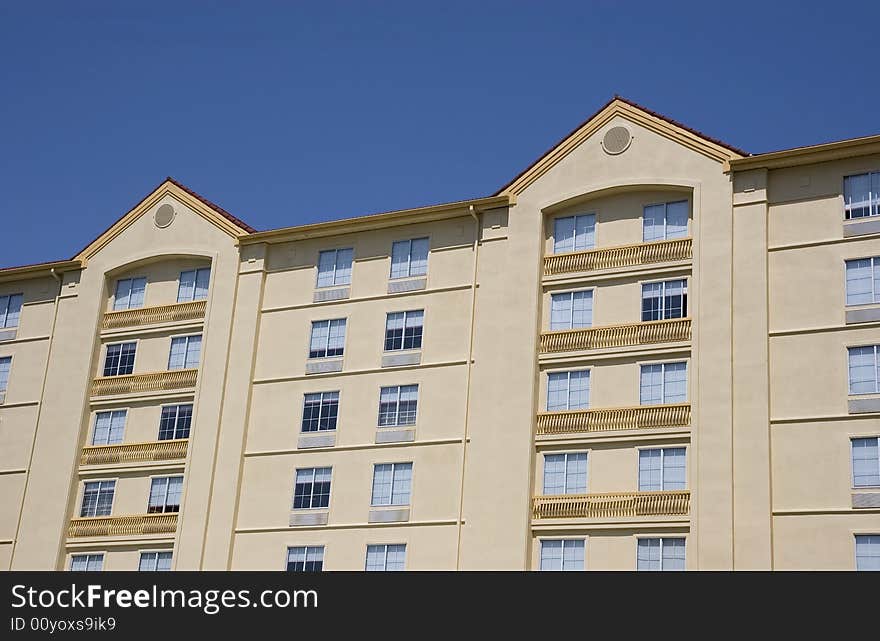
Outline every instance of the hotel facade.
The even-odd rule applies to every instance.
[[[494,195],[467,201],[261,232],[169,178],[71,260],[0,269],[0,568],[18,570],[710,570],[880,569],[880,135],[753,156],[617,97]]]

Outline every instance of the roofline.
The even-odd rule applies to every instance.
[[[732,159],[726,163],[725,171],[740,171],[761,168],[772,169],[824,162],[846,158],[880,153],[880,135],[874,135],[799,147],[753,155],[745,158]]]
[[[278,242],[344,234],[419,222],[427,222],[466,215],[470,208],[482,211],[515,204],[515,196],[505,194],[408,209],[398,210],[277,229],[253,233],[239,238],[239,244],[244,245],[265,242]]]
[[[187,187],[170,176],[169,176],[159,185],[169,182],[181,189],[224,217],[237,226],[249,233],[256,233],[258,230],[254,228],[216,204]]]
[[[65,272],[82,268],[82,263],[77,260],[62,260],[60,261],[51,261],[11,267],[0,268],[0,281],[5,281],[32,278],[50,275],[53,272]]]

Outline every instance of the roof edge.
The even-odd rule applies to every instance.
[[[18,266],[0,268],[0,280],[6,281],[10,280],[31,278],[50,275],[53,271],[58,272],[64,272],[79,269],[83,266],[80,260],[61,260],[59,261],[51,261]]]
[[[778,168],[823,162],[845,158],[871,154],[880,153],[880,134],[876,135],[860,137],[763,153],[743,158],[728,161],[728,170],[737,171],[760,168]]]

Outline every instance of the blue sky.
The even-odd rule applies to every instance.
[[[879,133],[877,68],[880,3],[778,2],[484,2],[173,2],[0,2],[0,139],[1,237],[0,267],[71,257],[169,174],[260,230],[491,194],[616,93],[748,151],[757,152]]]

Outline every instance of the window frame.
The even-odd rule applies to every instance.
[[[680,320],[689,318],[689,307],[690,303],[689,298],[690,277],[686,276],[681,278],[674,278],[656,279],[639,281],[640,288],[639,305],[639,318],[642,323],[672,320]],[[660,297],[661,305],[660,309],[661,313],[661,318],[652,320],[644,320],[645,285],[661,284],[662,286]],[[669,318],[665,317],[666,309],[666,284],[674,282],[684,282],[682,293],[682,316]]]
[[[852,532],[853,536],[853,545],[854,571],[877,571],[867,569],[859,570],[858,538],[863,537],[880,537],[880,530],[873,530],[871,531],[858,531]]]
[[[586,561],[587,543],[589,536],[585,536],[581,538],[565,537],[540,537],[538,540],[538,566],[537,571],[542,572],[570,572],[585,571],[587,567]],[[566,542],[575,543],[582,543],[583,555],[583,563],[581,569],[565,569],[565,548]],[[543,569],[544,555],[544,542],[556,542],[558,541],[562,543],[559,569],[551,568]]]
[[[675,240],[684,239],[690,237],[691,231],[690,227],[692,211],[691,202],[689,198],[675,200],[649,203],[642,205],[642,226],[643,236],[642,243],[663,242],[671,240]],[[663,233],[662,237],[651,240],[645,240],[645,233],[646,229],[645,224],[645,210],[650,207],[657,207],[662,205],[664,209],[663,214]],[[681,236],[675,236],[671,238],[668,235],[668,210],[670,205],[680,204],[678,203],[684,203],[687,210],[685,220],[685,233]]]
[[[180,440],[189,438],[192,432],[192,426],[194,419],[194,403],[174,403],[160,406],[160,417],[157,435],[157,441]],[[165,410],[170,408],[175,408],[174,423],[174,435],[170,438],[160,438],[163,431],[162,426]],[[189,419],[190,423],[187,429],[187,436],[178,436],[180,417],[180,409],[188,406],[190,414]]]
[[[310,324],[309,336],[307,346],[307,360],[314,360],[330,358],[343,358],[345,353],[346,343],[348,336],[347,332],[348,316],[344,317],[328,319],[312,320]],[[315,326],[320,323],[327,323],[327,338],[324,345],[324,355],[312,356],[312,345],[314,338]],[[334,322],[338,322],[342,321],[343,331],[342,347],[339,354],[329,355],[330,347],[331,330]]]
[[[9,388],[9,382],[12,376],[12,371],[14,358],[14,354],[9,354],[7,355],[0,355],[0,362],[8,360],[8,368],[6,372],[5,380],[0,381],[3,385],[0,385],[0,404],[5,404],[5,398]]]
[[[403,508],[412,506],[412,500],[414,473],[414,461],[398,461],[396,462],[385,462],[373,463],[373,473],[371,483],[371,491],[370,508],[385,508],[392,507]],[[391,465],[391,482],[388,500],[388,503],[377,503],[375,493],[377,467],[382,466],[387,466]],[[398,466],[404,467],[409,466],[409,486],[406,492],[408,499],[407,503],[402,503],[394,502],[395,494],[395,476]]]
[[[92,423],[91,437],[88,445],[97,447],[118,445],[125,442],[125,430],[127,422],[127,418],[128,408],[116,409],[98,410],[94,412],[94,416]],[[96,443],[97,430],[99,417],[105,414],[110,414],[110,421],[107,432],[108,442],[105,443]],[[109,442],[113,429],[113,419],[116,414],[123,414],[122,425],[122,438],[117,442]]]
[[[150,487],[147,499],[147,514],[178,514],[181,512],[184,498],[184,474],[172,474],[168,475],[160,475],[150,476]],[[153,483],[162,480],[166,480],[163,501],[161,505],[162,509],[157,511],[151,509],[154,507],[159,507],[151,504],[153,492]],[[180,493],[179,502],[177,505],[177,510],[172,511],[167,509],[169,507],[168,500],[171,487],[171,480],[180,478]]]
[[[172,571],[171,563],[173,562],[173,549],[163,549],[159,550],[138,550],[139,555],[138,560],[138,572],[153,572]],[[141,565],[144,557],[142,556],[152,554],[156,555],[155,563],[153,568],[145,569],[141,569]],[[168,570],[162,570],[158,569],[159,555],[166,554],[171,555],[169,559],[169,566]]]
[[[196,333],[192,334],[188,334],[172,336],[170,338],[168,362],[167,367],[167,371],[176,371],[190,369],[198,369],[201,365],[204,342],[204,338],[203,333]],[[186,340],[183,352],[183,366],[171,368],[171,360],[173,356],[175,341]],[[190,343],[193,338],[198,338],[198,360],[194,366],[188,366],[187,364],[190,353]]]
[[[116,495],[116,483],[118,479],[114,478],[99,478],[95,479],[82,480],[79,501],[78,518],[95,518],[112,516]],[[98,484],[99,486],[95,502],[95,514],[87,515],[83,513],[85,505],[87,486],[91,484]],[[97,514],[102,489],[101,485],[105,483],[112,484],[112,494],[107,514]]]
[[[146,299],[146,291],[149,280],[146,276],[128,276],[128,277],[116,279],[115,284],[111,309],[113,311],[124,311],[134,309],[141,309],[145,307]],[[131,306],[131,296],[135,281],[144,280],[142,300],[140,305],[136,306]],[[129,282],[128,299],[126,306],[122,307],[118,307],[119,297],[119,289],[120,283]]]
[[[137,357],[140,339],[135,339],[118,342],[108,343],[104,345],[104,354],[102,372],[102,377],[129,376],[134,374],[137,366]],[[134,352],[132,360],[131,371],[123,374],[118,373],[119,368],[122,358],[121,346],[130,345],[134,345]],[[117,363],[117,374],[106,374],[107,366],[107,360],[110,348],[116,346],[120,346],[119,364]]]
[[[0,294],[0,299],[6,298],[6,303],[4,307],[0,308],[0,330],[7,330],[20,327],[21,321],[21,313],[24,306],[24,292],[15,292],[17,293]],[[17,298],[21,300],[18,305],[18,314],[15,325],[9,325],[9,311],[12,301]]]
[[[94,551],[90,552],[73,552],[68,555],[67,571],[72,572],[99,572],[104,571],[103,565],[106,557],[106,551]],[[86,567],[86,569],[78,570],[73,569],[73,559],[79,557],[86,557],[87,559],[86,563],[88,567],[88,559],[91,557],[100,557],[100,568],[95,570],[91,570]]]
[[[636,571],[647,572],[652,572],[656,571],[663,572],[687,571],[687,536],[674,534],[670,535],[663,535],[657,536],[652,534],[650,535],[636,535]],[[660,540],[660,567],[657,569],[639,569],[639,542],[643,540]],[[665,540],[669,539],[680,540],[684,541],[684,549],[685,553],[684,560],[684,567],[680,569],[668,569],[663,567],[664,561],[664,553],[663,555]]]
[[[584,212],[570,213],[553,217],[551,220],[552,255],[559,255],[585,252],[595,250],[598,246],[598,211],[593,211],[589,212],[585,211]],[[574,218],[574,234],[572,238],[572,251],[557,251],[558,239],[556,231],[558,222],[570,218]],[[577,217],[592,217],[592,230],[593,242],[592,246],[581,249],[577,249]]]
[[[326,289],[338,287],[350,286],[353,278],[354,254],[354,246],[348,246],[321,250],[318,251],[318,257],[316,262],[315,289]],[[332,252],[334,255],[332,284],[320,285],[321,271],[321,256]],[[351,261],[349,267],[349,273],[347,282],[337,282],[338,260],[338,253],[342,251],[351,251]]]
[[[431,249],[431,235],[425,235],[395,240],[392,241],[390,256],[389,280],[400,280],[410,278],[427,277],[429,269],[429,260]],[[412,243],[419,240],[423,240],[427,241],[427,249],[425,259],[425,268],[424,273],[412,274]],[[408,243],[409,245],[407,256],[407,265],[406,274],[398,276],[394,276],[394,246],[403,243]]]
[[[319,544],[299,545],[287,545],[285,552],[284,564],[285,572],[299,572],[303,573],[314,572],[324,572],[324,566],[326,551],[326,546],[323,542]],[[304,568],[308,561],[308,554],[311,549],[321,549],[321,568],[311,570]],[[304,566],[302,570],[291,570],[289,567],[291,550],[303,549],[303,564]]]
[[[303,392],[303,399],[301,409],[300,434],[316,434],[330,432],[334,432],[338,429],[339,415],[339,411],[341,403],[341,390],[327,390],[329,391],[307,392]],[[307,396],[319,395],[321,398],[318,407],[317,430],[305,430],[306,416],[306,408]],[[332,428],[321,429],[321,421],[324,420],[323,412],[324,408],[324,395],[329,395],[336,394],[336,412]]]
[[[596,296],[598,288],[594,286],[585,288],[569,289],[549,292],[548,311],[548,326],[547,331],[555,332],[558,331],[575,331],[579,329],[593,328],[593,315],[595,308]],[[570,307],[570,312],[568,322],[568,327],[560,329],[553,329],[553,305],[554,297],[562,296],[569,295]],[[574,328],[574,295],[580,293],[588,293],[590,302],[589,313],[589,324],[582,327]]]
[[[855,477],[855,455],[854,440],[863,440],[874,439],[877,443],[878,454],[877,463],[877,474],[880,478],[880,435],[849,435],[850,449],[850,457],[851,489],[861,489],[880,488],[880,482],[872,485],[857,485]]]
[[[546,376],[545,411],[549,413],[554,412],[581,411],[587,411],[590,407],[590,399],[592,388],[592,373],[593,365],[586,367],[568,370],[552,371],[547,371]],[[575,408],[571,409],[571,374],[586,373],[587,383],[587,401],[585,407]],[[566,374],[566,409],[550,409],[551,375],[561,375]]]
[[[639,370],[639,407],[647,407],[659,405],[680,404],[685,404],[689,403],[690,394],[689,385],[689,359],[683,359],[677,360],[653,362],[638,362]],[[683,401],[677,401],[673,403],[667,400],[666,387],[667,383],[666,378],[666,365],[684,364],[684,381],[685,397]],[[644,368],[661,366],[661,380],[660,384],[661,390],[660,402],[656,403],[645,403],[642,398],[642,391],[643,387],[642,380]]]
[[[875,344],[864,344],[846,345],[847,396],[867,396],[880,394],[880,372],[878,372],[878,366],[880,366],[880,343]],[[874,390],[865,392],[852,392],[852,379],[851,350],[861,348],[873,348],[873,363],[872,370],[873,374]]]
[[[383,353],[421,350],[424,344],[425,312],[425,308],[390,312],[386,312],[386,320],[383,345]],[[388,348],[388,340],[389,324],[392,315],[403,314],[403,332],[400,339],[401,348]],[[406,347],[407,331],[409,328],[407,324],[411,314],[416,314],[421,313],[421,326],[414,326],[420,330],[418,333],[418,346],[412,347]]]
[[[177,303],[182,303],[195,302],[201,300],[206,300],[210,295],[212,265],[206,267],[197,267],[190,269],[181,270],[178,275],[178,290],[176,300]],[[183,282],[183,275],[191,272],[194,272],[193,283],[193,287],[192,296],[187,299],[181,300],[181,290]],[[203,272],[208,271],[208,283],[206,288],[204,297],[196,297],[199,272]]]
[[[859,220],[874,217],[880,215],[880,191],[876,194],[872,191],[875,178],[877,176],[876,180],[880,183],[880,170],[869,170],[851,174],[843,174],[842,181],[841,195],[843,202],[844,221]],[[869,188],[868,189],[868,206],[869,213],[865,216],[852,216],[852,203],[847,203],[847,196],[846,191],[847,179],[857,178],[862,176],[867,176]]]
[[[844,305],[848,308],[854,308],[863,306],[880,304],[880,291],[878,291],[876,285],[875,270],[880,271],[880,255],[875,256],[865,256],[849,258],[844,258]],[[866,260],[870,261],[871,279],[871,301],[864,303],[849,303],[849,289],[848,264],[857,261]]]
[[[329,511],[333,493],[333,466],[323,465],[325,466],[299,467],[294,469],[294,479],[293,495],[291,503],[291,511],[298,512],[304,512],[318,510]],[[310,483],[311,487],[309,495],[309,507],[295,507],[297,495],[296,489],[298,484],[297,479],[300,471],[306,471],[311,470],[312,474]],[[317,470],[330,469],[329,480],[329,485],[327,495],[327,506],[314,506],[315,498],[315,489]]]
[[[365,560],[364,571],[380,571],[384,572],[401,571],[406,571],[407,557],[407,543],[367,543],[365,553]],[[388,548],[394,546],[403,546],[403,553],[404,561],[403,568],[391,570],[388,569]],[[368,563],[370,548],[373,547],[383,547],[383,566],[381,570],[372,570],[368,569]]]
[[[586,449],[570,451],[546,451],[542,453],[542,495],[547,496],[572,496],[589,493],[590,482],[589,475],[590,467],[591,449],[587,448]],[[563,471],[563,487],[564,491],[560,494],[547,494],[547,456],[564,456]],[[569,456],[584,455],[584,488],[582,492],[569,492],[567,487],[568,477]]]
[[[645,446],[636,448],[637,454],[636,464],[637,466],[637,482],[638,492],[689,491],[689,474],[690,470],[688,461],[689,457],[689,447],[685,444],[675,445]],[[660,461],[660,490],[641,490],[641,452],[658,450],[661,452]],[[680,449],[684,450],[684,487],[676,489],[666,489],[665,468],[665,460],[666,456],[665,451],[671,449]]]
[[[398,428],[407,428],[417,425],[418,419],[420,388],[420,383],[406,384],[380,386],[379,391],[379,406],[377,418],[377,429]],[[415,398],[415,416],[412,423],[400,423],[400,409],[402,389],[406,387],[416,387]],[[397,394],[395,404],[395,423],[382,425],[381,421],[382,413],[382,390],[393,388],[397,388]]]

